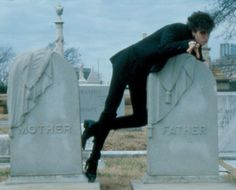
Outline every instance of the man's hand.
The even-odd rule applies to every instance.
[[[190,41],[188,44],[189,46],[187,50],[187,51],[190,55],[192,52],[195,52],[197,58],[198,58],[199,60],[200,56],[199,50],[200,44],[195,41]]]

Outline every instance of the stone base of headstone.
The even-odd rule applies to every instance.
[[[99,183],[89,183],[83,182],[85,183],[46,183],[28,184],[0,184],[0,189],[3,190],[100,190],[100,188]]]
[[[83,174],[81,175],[64,175],[44,176],[20,176],[14,177],[10,176],[4,183],[0,183],[0,189],[3,190],[55,190],[86,190],[100,190],[100,186],[98,180],[98,178],[96,183],[89,183],[88,184],[87,179]]]
[[[3,190],[55,190],[86,190],[100,190],[100,187],[99,182],[92,183],[88,183],[86,178],[83,174],[81,175],[65,175],[45,176],[20,176],[14,177],[10,176],[4,183],[0,183],[0,189]]]
[[[205,176],[207,175],[202,176],[198,175],[200,176],[165,176],[161,175],[163,176],[156,175],[158,176],[153,175],[149,175],[146,173],[143,178],[142,181],[142,182],[146,184],[163,183],[200,183],[217,182],[222,181],[221,177],[217,176]]]
[[[10,176],[9,178],[6,182],[6,184],[12,185],[15,184],[23,184],[40,183],[78,183],[85,182],[87,181],[86,177],[82,174],[83,175],[64,175],[46,176],[16,176],[18,177]]]
[[[228,190],[233,190],[236,188],[236,184],[231,183],[217,182],[207,182],[209,183],[204,182],[186,183],[162,183],[148,184],[144,183],[140,180],[133,180],[135,181],[131,181],[131,189],[134,190],[191,190],[223,190],[221,189]]]

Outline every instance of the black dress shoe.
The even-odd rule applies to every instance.
[[[97,172],[98,160],[93,160],[89,159],[86,161],[85,170],[85,175],[88,179],[88,182],[94,182],[96,180]]]
[[[84,130],[81,138],[82,144],[82,148],[84,151],[86,144],[87,141],[90,137],[94,136],[93,131],[92,129],[94,124],[95,124],[95,121],[91,120],[85,120],[84,123],[83,128],[84,126]]]

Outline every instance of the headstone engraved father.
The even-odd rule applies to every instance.
[[[217,111],[215,84],[215,80],[213,76],[203,63],[197,60],[191,55],[184,54],[171,58],[165,68],[158,74],[151,74],[149,77],[148,95],[149,119],[148,157],[149,163],[147,173],[151,180],[153,178],[170,177],[177,178],[181,176],[181,179],[196,178],[210,179],[213,178],[217,179],[218,175],[218,156]]]
[[[195,59],[192,55],[186,54],[182,54],[168,60],[168,62],[163,69],[158,73],[150,73],[148,80],[148,127],[147,170],[142,182],[132,182],[133,189],[137,190],[142,189],[195,189],[204,189],[208,186],[219,182],[218,167],[218,147],[216,86],[214,77],[208,68],[201,62]]]
[[[42,182],[65,181],[83,181],[84,177],[82,174],[82,163],[80,133],[79,104],[77,81],[75,73],[71,65],[67,62],[58,54],[54,52],[46,50],[40,50],[35,52],[29,53],[19,56],[13,64],[10,70],[8,88],[8,97],[9,119],[11,128],[10,139],[10,143],[11,169],[10,174],[11,176],[10,183],[18,182],[22,183],[26,182],[36,182],[40,179]],[[59,179],[57,176],[61,176]]]

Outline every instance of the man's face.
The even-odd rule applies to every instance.
[[[204,45],[208,42],[209,38],[209,33],[206,31],[202,30],[198,30],[196,31],[192,31],[192,34],[196,42],[202,45]]]

